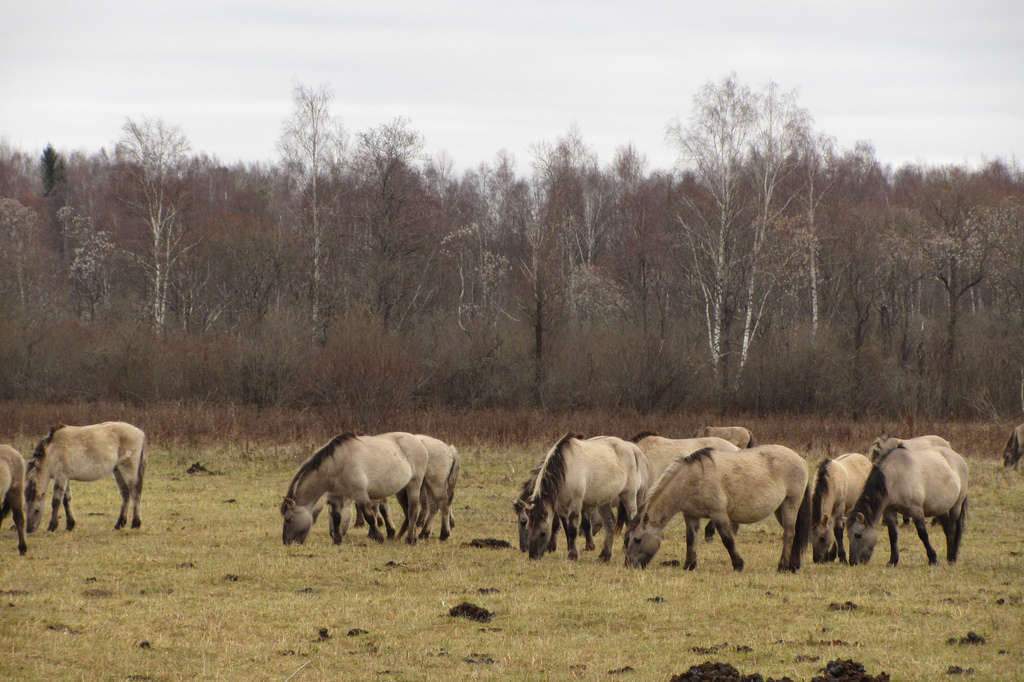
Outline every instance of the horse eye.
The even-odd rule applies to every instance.
[[[854,536],[855,538],[860,539],[862,536],[863,535],[859,533],[855,533]]]
[[[638,537],[635,537],[633,541],[635,542],[633,543],[640,543],[641,541],[642,540]]]

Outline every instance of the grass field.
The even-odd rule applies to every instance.
[[[456,528],[448,543],[432,538],[415,546],[367,541],[364,529],[352,529],[341,546],[331,545],[323,517],[302,546],[282,546],[278,506],[297,463],[312,451],[304,444],[233,447],[216,441],[199,445],[151,445],[143,501],[143,527],[135,531],[112,531],[119,503],[114,481],[74,484],[77,529],[30,535],[28,555],[19,558],[8,519],[0,536],[0,679],[449,679],[453,677],[520,679],[666,679],[704,661],[730,662],[742,672],[809,680],[834,658],[854,659],[873,674],[886,671],[895,679],[944,679],[951,666],[974,671],[972,679],[1024,679],[1024,475],[1003,469],[996,458],[971,456],[970,514],[959,564],[929,567],[913,529],[901,530],[901,566],[888,568],[884,543],[868,566],[812,565],[809,550],[797,575],[776,573],[781,531],[774,521],[741,528],[736,541],[747,568],[734,574],[720,542],[701,544],[696,572],[662,564],[682,557],[681,521],[674,521],[662,550],[646,571],[624,569],[620,541],[610,564],[600,564],[592,551],[573,564],[564,559],[564,537],[556,554],[531,562],[516,549],[477,549],[464,544],[474,538],[498,538],[516,544],[510,503],[525,472],[543,455],[542,446],[462,445],[463,473],[455,500]],[[487,623],[447,615],[464,601],[494,612]],[[945,543],[937,526],[931,533],[942,560]],[[185,473],[196,460],[216,475]],[[984,637],[984,643],[958,643],[971,632]],[[14,444],[27,455],[32,441],[26,437]]]

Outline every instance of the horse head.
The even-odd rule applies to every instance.
[[[877,541],[878,529],[866,517],[862,512],[856,512],[850,522],[848,533],[850,542],[849,553],[849,561],[851,565],[866,564],[870,559]]]
[[[524,510],[527,517],[526,540],[526,549],[531,559],[540,559],[547,550],[554,530],[553,526],[555,515],[553,507],[550,501],[532,498],[524,503]]]
[[[33,455],[26,467],[24,492],[25,504],[26,532],[33,533],[38,527],[42,517],[47,485],[49,480],[45,473],[42,456]],[[42,440],[36,450],[38,451],[44,445]]]
[[[314,522],[314,515],[307,506],[297,506],[294,500],[286,497],[282,502],[281,511],[283,518],[282,540],[285,545],[294,544],[303,544]]]
[[[645,510],[640,510],[635,518],[630,524],[624,538],[625,552],[625,566],[645,568],[659,549],[662,541],[662,530],[651,524],[648,516]]]
[[[811,526],[812,550],[814,564],[830,560],[830,553],[836,541],[832,520],[829,514],[823,512],[821,518]]]

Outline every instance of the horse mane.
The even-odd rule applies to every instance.
[[[653,436],[658,436],[658,434],[652,431],[646,431],[646,430],[638,433],[628,440],[633,443],[637,443],[645,438]]]
[[[307,474],[317,471],[327,459],[333,456],[336,447],[349,440],[354,439],[358,436],[351,432],[345,432],[336,436],[301,464],[290,484],[282,508],[282,514],[286,501],[294,499],[295,490]]]
[[[684,467],[696,463],[700,463],[702,467],[705,460],[713,462],[712,452],[713,448],[706,447],[689,454],[676,456],[666,469],[662,473],[654,483],[648,492],[648,506],[654,502],[656,497],[669,481],[673,479],[678,472]]]
[[[885,475],[876,462],[872,468],[867,479],[861,495],[856,502],[853,513],[862,513],[866,519],[873,520],[881,510],[888,493]],[[889,456],[887,452],[882,459]]]
[[[537,475],[533,492],[531,497],[536,501],[541,500],[553,501],[556,497],[565,480],[566,469],[565,456],[565,450],[570,440],[583,438],[570,432],[564,435],[549,453],[540,467]]]
[[[33,462],[37,461],[41,462],[46,456],[45,446],[52,442],[55,433],[59,430],[65,427],[65,423],[59,422],[50,428],[48,435],[39,441],[33,452],[32,457]]]
[[[819,521],[822,517],[822,499],[829,489],[830,467],[831,459],[825,459],[819,467],[817,471],[812,497],[811,520],[815,523]]]
[[[522,483],[518,499],[525,501],[531,496],[536,485],[537,476],[540,471],[540,466],[531,469],[529,478]]]

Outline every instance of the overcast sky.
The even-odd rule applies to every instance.
[[[741,82],[757,90],[772,79],[784,90],[795,90],[820,131],[834,136],[842,149],[867,139],[883,162],[978,163],[995,157],[1024,162],[1024,4],[1018,0],[961,2],[815,2],[722,0],[710,3],[618,1],[413,2],[217,1],[0,0],[0,141],[35,155],[50,141],[59,151],[111,149],[126,118],[157,117],[182,128],[194,148],[226,162],[277,160],[276,145],[296,84],[329,85],[336,94],[332,109],[350,135],[402,116],[425,137],[427,154],[445,151],[459,169],[473,167],[505,149],[514,154],[521,172],[529,169],[532,145],[555,140],[574,126],[605,163],[618,147],[632,142],[655,168],[671,168],[677,157],[665,140],[666,125],[677,117],[686,122],[698,88],[735,72]]]

